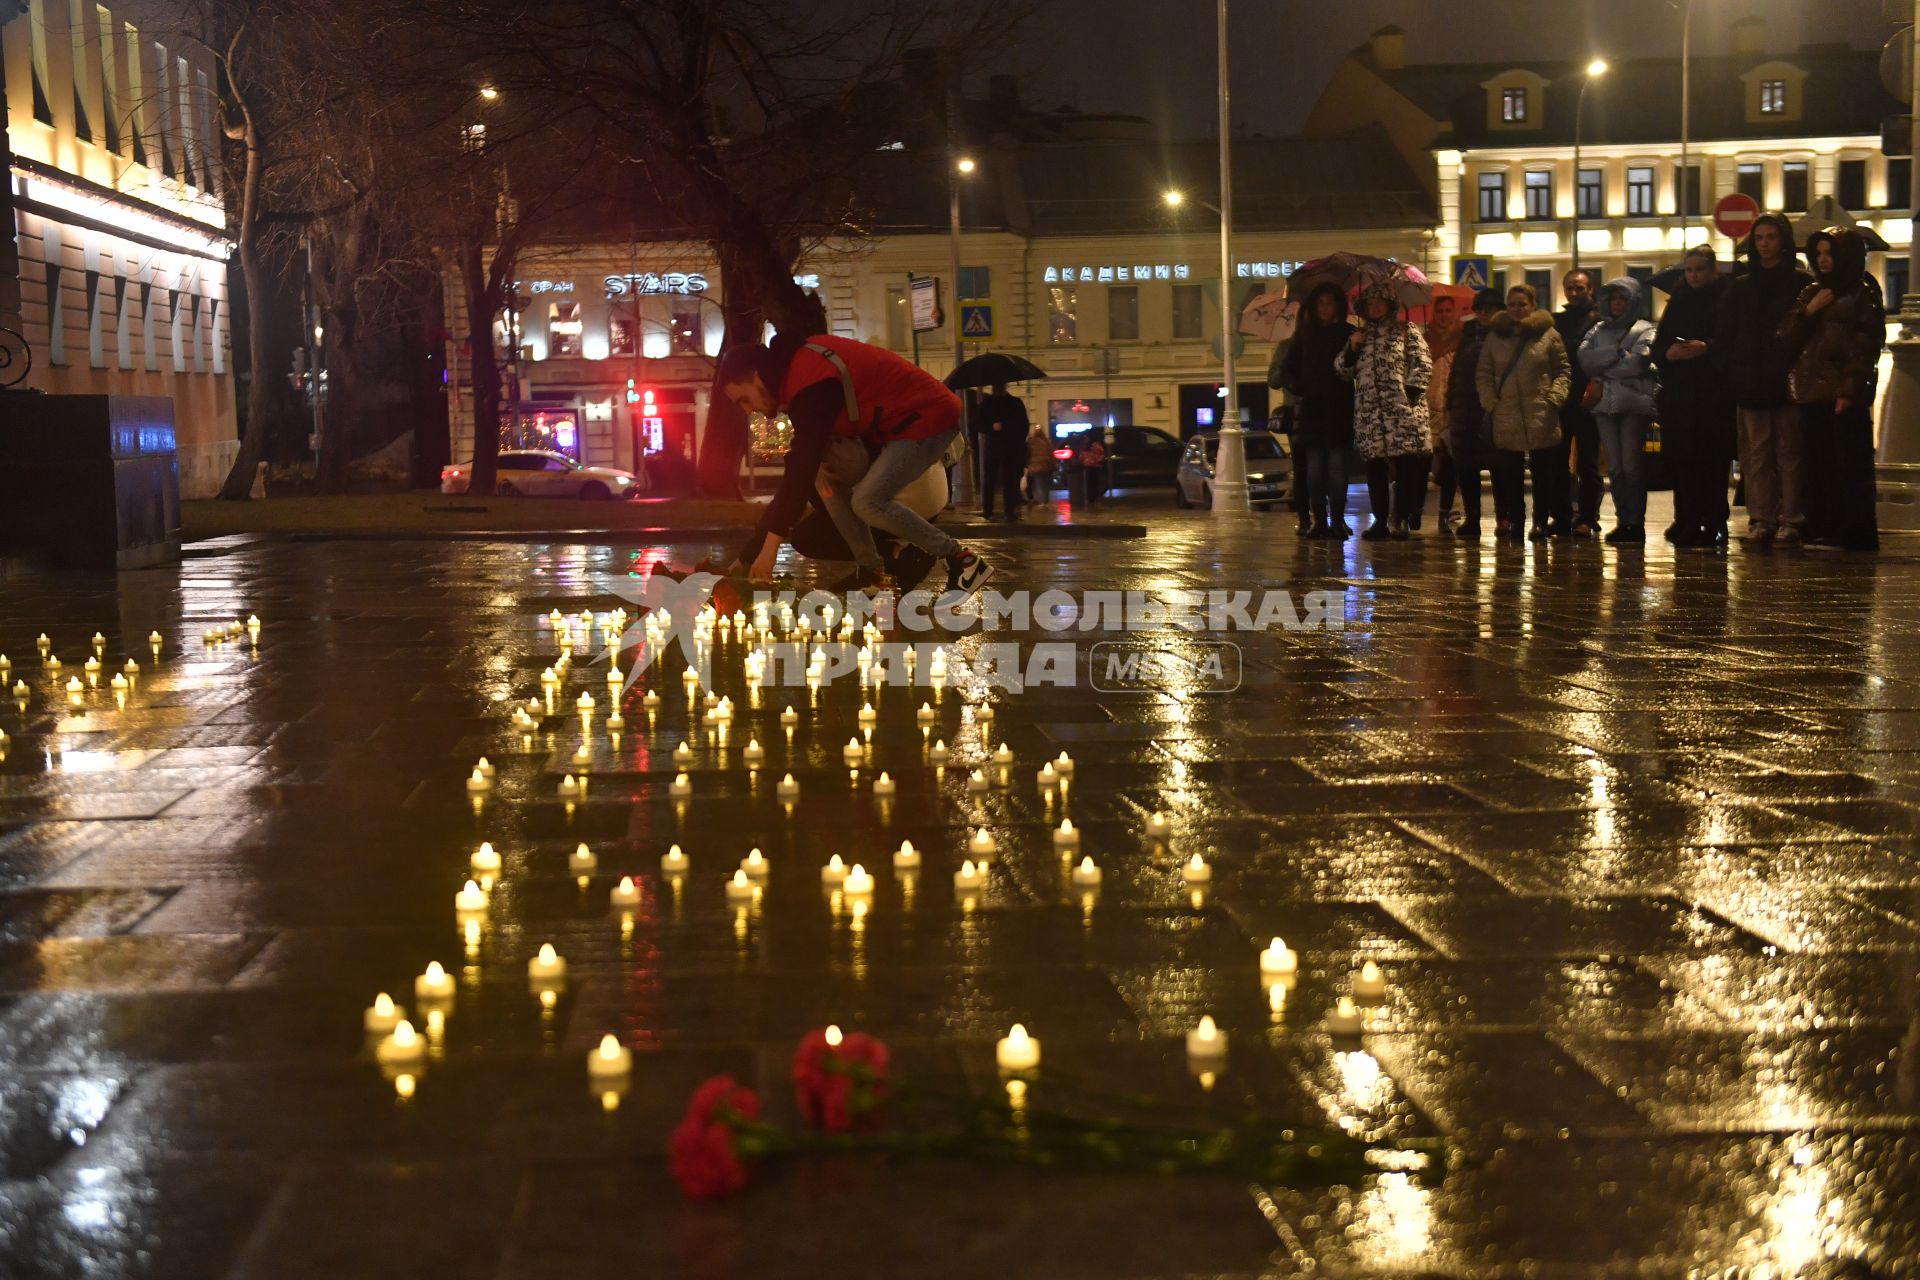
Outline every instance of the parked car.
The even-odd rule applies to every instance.
[[[1293,465],[1285,439],[1267,431],[1250,430],[1244,436],[1250,505],[1257,507],[1272,506],[1289,498],[1293,481]],[[1181,460],[1176,481],[1180,506],[1211,506],[1215,458],[1218,450],[1218,437],[1215,433],[1192,436]]]
[[[1097,436],[1104,445],[1106,456],[1102,472],[1103,482],[1108,490],[1175,483],[1175,474],[1181,460],[1181,445],[1175,437],[1156,428],[1127,425],[1117,425],[1062,437],[1061,444],[1074,450],[1072,458],[1060,461],[1055,472],[1056,481],[1064,484],[1071,470],[1081,465],[1079,456],[1087,439]]]
[[[639,491],[637,477],[626,471],[610,467],[584,466],[562,453],[540,450],[504,450],[497,456],[497,493],[508,496],[583,498],[593,500],[627,499]],[[441,469],[441,490],[442,494],[465,494],[471,481],[466,464],[454,464]]]

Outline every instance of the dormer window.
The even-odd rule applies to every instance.
[[[1502,90],[1501,99],[1502,122],[1510,124],[1527,123],[1529,116],[1528,89],[1521,87],[1513,87]]]
[[[1754,67],[1741,76],[1746,123],[1775,125],[1801,120],[1804,109],[1804,93],[1807,71],[1785,60],[1774,60]]]
[[[1762,115],[1777,116],[1786,114],[1787,106],[1787,82],[1783,79],[1770,79],[1762,82],[1759,88],[1759,110]]]

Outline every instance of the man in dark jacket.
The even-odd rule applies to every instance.
[[[1486,414],[1478,395],[1477,370],[1490,323],[1504,309],[1500,292],[1485,288],[1475,293],[1472,314],[1464,320],[1459,345],[1455,352],[1445,393],[1448,407],[1448,448],[1453,458],[1463,509],[1463,520],[1453,531],[1457,537],[1476,540],[1480,537],[1481,471],[1490,465],[1491,445],[1480,440],[1481,426]]]
[[[1558,452],[1558,465],[1547,468],[1556,488],[1551,495],[1535,495],[1536,522],[1544,510],[1550,518],[1545,534],[1591,538],[1598,523],[1601,492],[1598,430],[1591,411],[1582,403],[1589,380],[1578,359],[1572,359],[1570,393],[1559,411],[1563,437],[1552,449]],[[1587,333],[1599,321],[1592,276],[1584,268],[1568,271],[1561,282],[1566,306],[1554,314],[1554,324],[1570,356],[1578,352]],[[1577,473],[1577,505],[1569,468],[1570,456]],[[1543,536],[1543,529],[1536,523],[1533,536]]]
[[[1792,358],[1777,332],[1802,289],[1814,280],[1798,263],[1789,222],[1778,214],[1766,214],[1756,219],[1748,243],[1748,271],[1732,280],[1721,303],[1711,355],[1726,380],[1736,406],[1742,473],[1746,488],[1748,526],[1742,541],[1761,549],[1777,544],[1799,545],[1804,518],[1803,440],[1800,412],[1787,391]]]
[[[1009,393],[1005,384],[995,384],[990,393],[973,409],[972,420],[976,425],[975,445],[981,473],[981,493],[982,513],[986,520],[993,520],[996,492],[1004,495],[1003,509],[1008,520],[1019,520],[1021,512],[1020,486],[1028,455],[1027,437],[1031,427],[1024,402]]]
[[[1714,249],[1704,244],[1689,251],[1684,261],[1684,282],[1675,287],[1657,329],[1650,355],[1660,374],[1659,409],[1664,453],[1673,471],[1675,517],[1669,538],[1676,546],[1722,546],[1727,540],[1729,466],[1734,452],[1734,407],[1723,377],[1712,363],[1712,339],[1728,281],[1719,274]]]

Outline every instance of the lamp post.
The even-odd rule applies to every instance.
[[[1681,217],[1684,244],[1688,217],[1693,215],[1687,207],[1690,188],[1690,33],[1693,0],[1683,0],[1681,80],[1680,159],[1680,195],[1677,203]]]
[[[948,300],[949,318],[953,339],[953,365],[956,370],[965,358],[959,308],[961,263],[961,222],[959,178],[974,173],[976,165],[972,158],[954,154],[950,132],[950,155],[948,169],[950,253],[952,295]],[[960,469],[959,492],[954,495],[956,505],[972,503],[975,496],[975,471],[981,462],[969,452],[966,466]],[[968,410],[968,394],[963,390],[960,394],[962,438],[969,435]]]
[[[1910,286],[1903,296],[1897,336],[1889,344],[1893,368],[1882,404],[1876,471],[1878,524],[1885,529],[1920,530],[1920,292]],[[1915,0],[1911,36],[1909,109],[1920,103],[1920,0]],[[1920,211],[1920,165],[1910,161],[1910,185],[1907,195],[1910,219]]]
[[[1575,201],[1575,211],[1571,271],[1581,270],[1579,239],[1581,218],[1579,208],[1583,113],[1586,94],[1593,81],[1606,73],[1610,67],[1603,59],[1595,58],[1589,62],[1584,70],[1584,76],[1576,102],[1573,155],[1573,174]]]
[[[1217,24],[1220,197],[1220,336],[1226,406],[1225,420],[1219,430],[1212,491],[1213,512],[1246,511],[1250,509],[1246,469],[1244,429],[1240,421],[1234,345],[1237,336],[1232,304],[1232,180],[1228,0],[1217,0]]]

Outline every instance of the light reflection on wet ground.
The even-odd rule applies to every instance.
[[[868,772],[889,769],[900,794],[877,807],[840,761],[862,695],[852,684],[751,694],[729,675],[741,718],[723,731],[689,714],[677,678],[652,724],[634,707],[617,751],[599,724],[589,737],[588,796],[569,810],[555,794],[582,736],[566,713],[524,742],[505,721],[554,657],[547,609],[611,606],[630,570],[661,551],[476,543],[268,543],[120,579],[21,579],[0,586],[0,646],[31,695],[0,713],[0,1274],[150,1276],[803,1275],[846,1266],[854,1247],[889,1274],[1074,1276],[1447,1275],[1740,1274],[1775,1277],[1855,1258],[1897,1275],[1920,1251],[1920,857],[1911,805],[1920,781],[1920,576],[1913,556],[1720,559],[1592,548],[1298,547],[1275,520],[1228,526],[1166,514],[1146,540],[1004,544],[1009,588],[1344,590],[1345,631],[1243,635],[1240,692],[1043,690],[1002,699],[986,742],[957,683],[933,699],[954,763],[932,771],[913,715],[926,690],[884,692]],[[1352,1192],[1250,1194],[1244,1185],[913,1163],[790,1167],[730,1206],[687,1208],[658,1155],[692,1085],[721,1069],[755,1082],[779,1110],[792,1041],[829,1020],[886,1037],[904,1074],[950,1091],[993,1089],[992,1041],[1018,1019],[1044,1038],[1049,1066],[1225,1116],[1241,1106],[1372,1135],[1448,1135],[1459,1158],[1438,1187],[1388,1175]],[[361,1009],[439,959],[458,991],[408,1086],[381,1077],[358,1035]],[[1363,1050],[1328,1041],[1318,1021],[1363,958],[1379,961],[1389,986]],[[611,1029],[636,1051],[632,1081],[611,1112],[584,1081],[583,1054]],[[504,858],[483,925],[464,933],[451,901],[482,838]],[[1231,1063],[1203,1094],[1179,1039],[1206,1012],[1235,1038]],[[1067,881],[1047,830],[1070,813],[1105,875],[1091,898]],[[143,670],[122,709],[104,687],[65,697],[99,629],[108,675],[131,655]],[[971,826],[988,825],[1001,851],[970,906],[950,884]],[[833,852],[877,870],[871,905],[821,893],[817,869]],[[764,894],[746,909],[725,900],[723,876],[754,845],[773,863]],[[571,975],[550,1008],[529,996],[525,960],[551,940]],[[1302,953],[1299,982],[1270,992],[1254,958],[1274,934]],[[961,780],[1002,739],[1016,754],[1007,785],[970,797]],[[1079,766],[1065,802],[1036,790],[1032,770],[1065,748]],[[263,641],[204,646],[207,627],[255,612]],[[461,780],[481,753],[499,770],[477,813]],[[695,796],[677,805],[665,793],[686,738]],[[563,694],[605,697],[601,668],[580,662]],[[624,923],[605,904],[621,874],[642,891]],[[1197,850],[1215,870],[1197,899],[1178,869]],[[926,857],[910,882],[887,859],[904,837]],[[565,858],[584,839],[600,861],[583,889]],[[673,840],[694,860],[679,884],[656,870]],[[790,768],[803,786],[790,817],[770,788]],[[768,748],[767,769],[750,778],[739,756],[749,736]],[[1174,815],[1169,846],[1141,834],[1152,810]],[[57,686],[33,642],[45,630],[64,664]],[[774,719],[789,701],[805,713],[790,740]]]

